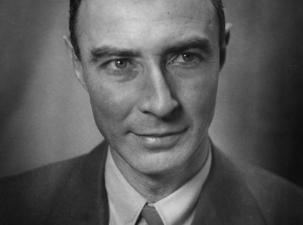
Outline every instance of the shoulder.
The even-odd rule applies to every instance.
[[[33,193],[33,191],[41,192],[45,189],[50,190],[66,177],[73,168],[81,163],[86,156],[81,156],[75,158],[53,163],[48,165],[33,169],[29,171],[19,174],[2,178],[0,180],[0,193],[1,198],[8,198],[12,194],[16,194],[19,192],[23,192],[29,191]]]
[[[303,224],[303,191],[298,187],[285,179],[259,167],[251,165],[242,161],[235,160],[231,160],[234,167],[239,173],[238,174],[243,182],[243,185],[247,186],[251,193],[254,197],[262,213],[268,224],[280,225],[281,224]]]
[[[48,213],[51,206],[52,202],[60,187],[68,178],[69,174],[73,169],[75,167],[80,165],[84,158],[83,156],[41,167],[24,173],[0,179],[0,223],[4,221],[11,221],[11,220],[23,218],[23,221],[27,221],[32,218],[38,220]]]
[[[20,174],[0,179],[0,224],[10,224],[18,224],[10,221],[18,220],[19,225],[21,220],[26,224],[40,224],[35,221],[41,221],[49,214],[55,199],[66,182],[71,179],[74,179],[75,175],[81,171],[83,166],[87,165],[92,158],[94,158],[97,153],[97,148],[87,154],[70,159],[54,163]]]
[[[243,176],[249,188],[259,204],[259,206],[264,214],[264,216],[270,220],[271,224],[303,224],[303,192],[300,188],[288,181],[283,178],[261,168],[249,165],[245,166],[246,167],[241,166]]]

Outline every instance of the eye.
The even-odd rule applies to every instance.
[[[168,64],[171,65],[183,66],[188,67],[197,66],[201,62],[203,58],[201,54],[193,52],[183,52],[175,56],[170,60]]]
[[[105,74],[118,77],[123,77],[123,79],[129,79],[134,77],[138,74],[140,69],[140,65],[133,59],[129,58],[115,58],[104,62],[100,66],[101,71],[105,72]]]
[[[129,62],[125,59],[118,59],[114,61],[116,67],[120,69],[125,69],[128,65]]]
[[[178,58],[182,58],[180,59],[184,62],[191,62],[196,59],[196,56],[194,54],[188,53],[184,53]]]
[[[112,60],[107,63],[107,67],[112,69],[116,69],[121,70],[125,69],[132,64],[130,62],[128,59],[115,59],[113,60]]]
[[[121,72],[134,69],[135,68],[135,64],[131,59],[125,58],[118,58],[116,59],[111,59],[107,61],[106,61],[99,66],[101,67],[99,68],[104,69],[109,72],[114,72],[116,71]]]

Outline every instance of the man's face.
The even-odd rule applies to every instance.
[[[213,116],[218,82],[219,64],[218,28],[215,10],[210,1],[206,0],[113,0],[109,1],[101,0],[89,0],[82,3],[79,12],[77,29],[81,58],[77,71],[88,91],[96,123],[101,132],[109,143],[119,164],[123,164],[143,173],[154,174],[178,168],[190,166],[201,153],[207,141],[208,129]]]

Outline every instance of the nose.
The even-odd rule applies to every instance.
[[[146,114],[151,114],[159,118],[167,117],[173,113],[179,106],[179,103],[175,95],[174,84],[170,83],[165,75],[160,68],[154,67],[150,69],[149,73],[146,77],[145,82],[143,93],[144,93],[141,99],[140,108],[141,111]]]

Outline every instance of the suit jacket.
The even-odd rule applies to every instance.
[[[108,225],[109,216],[108,201],[104,181],[104,170],[107,151],[107,144],[103,143],[88,154],[72,159],[50,165],[16,176],[0,179],[0,225]],[[200,195],[193,224],[198,225],[296,225],[303,224],[303,195],[301,190],[286,181],[258,168],[247,166],[240,166],[231,161],[219,150],[214,147],[212,166],[203,190]]]

